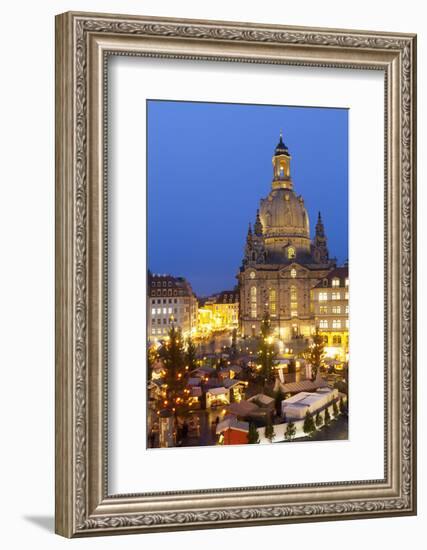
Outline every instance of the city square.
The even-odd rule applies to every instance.
[[[205,296],[196,294],[189,279],[171,269],[168,274],[147,272],[147,446],[151,448],[165,447],[286,443],[312,440],[348,438],[349,381],[349,268],[348,259],[340,263],[330,254],[324,218],[319,210],[315,219],[314,233],[310,234],[310,218],[303,199],[293,182],[290,152],[281,132],[272,157],[273,173],[270,192],[261,200],[247,229],[240,267],[235,275],[237,282],[234,287]]]

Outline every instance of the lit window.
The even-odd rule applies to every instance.
[[[326,320],[320,320],[319,325],[320,328],[328,328],[328,321]]]
[[[333,301],[334,300],[340,300],[341,298],[340,293],[338,292],[333,292],[331,297]]]
[[[294,259],[296,255],[294,247],[288,247],[288,259]]]
[[[292,310],[291,313],[291,317],[297,317],[298,315],[298,311],[296,310]]]
[[[250,305],[251,317],[256,319],[257,315],[257,289],[254,285],[250,290]]]
[[[290,289],[290,295],[292,303],[297,301],[297,290],[295,286],[291,286]]]
[[[155,315],[156,311],[156,308],[152,308],[151,311],[152,315]]]
[[[334,319],[332,322],[332,328],[335,329],[341,329],[341,320]]]
[[[274,289],[270,289],[269,292],[269,306],[271,316],[276,314],[276,290]]]
[[[349,293],[347,292],[345,292],[345,299],[347,299],[348,301],[349,297]]]
[[[345,307],[345,313],[348,314],[349,312],[349,307],[347,304]]]
[[[332,287],[339,287],[340,285],[340,280],[338,278],[334,278],[333,280],[332,278]]]
[[[163,308],[163,314],[166,314],[167,312],[167,308]]]
[[[292,268],[290,274],[292,278],[296,278],[297,273],[296,270],[297,269]]]
[[[327,314],[327,310],[328,310],[327,306],[321,306],[319,307],[320,313],[321,314]]]
[[[326,292],[320,292],[319,295],[319,301],[327,301],[328,299],[328,293]]]
[[[341,306],[338,306],[334,305],[336,306],[332,306],[332,313],[335,314],[341,314]]]
[[[345,286],[348,287],[349,285],[349,280],[347,277],[345,280]]]

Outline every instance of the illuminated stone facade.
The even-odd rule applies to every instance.
[[[213,331],[217,331],[230,330],[238,327],[239,313],[239,294],[235,289],[228,291],[223,291],[205,300],[198,310],[198,320],[197,333],[202,336],[208,334]]]
[[[333,270],[312,289],[312,300],[315,323],[324,339],[326,356],[330,358],[342,361],[348,361],[349,346],[349,287],[348,266],[343,266]]]
[[[259,334],[262,319],[268,311],[275,333],[283,342],[296,344],[298,340],[308,339],[315,329],[315,320],[311,302],[311,291],[335,266],[335,261],[329,258],[326,235],[320,213],[316,225],[314,238],[310,239],[310,224],[303,198],[295,193],[291,173],[291,157],[281,135],[273,156],[273,173],[272,188],[267,197],[261,200],[253,229],[249,224],[242,266],[238,275],[240,295],[240,327],[243,336],[250,336]]]
[[[189,282],[182,277],[174,277],[170,275],[157,275],[149,272],[147,283],[148,302],[147,309],[147,332],[148,340],[153,341],[161,340],[167,337],[170,328],[173,325],[181,330],[184,337],[187,337],[195,332],[197,323],[197,300]]]

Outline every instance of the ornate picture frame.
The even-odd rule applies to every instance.
[[[69,12],[56,17],[56,511],[56,533],[68,537],[260,525],[296,522],[411,515],[416,513],[416,102],[416,36],[409,34],[289,27],[229,22],[186,20]],[[267,63],[316,67],[383,70],[385,77],[385,131],[384,150],[386,199],[385,226],[386,287],[385,336],[385,420],[384,479],[295,485],[118,495],[108,494],[107,396],[106,281],[107,248],[106,244],[107,58],[112,55],[177,58],[244,63]]]

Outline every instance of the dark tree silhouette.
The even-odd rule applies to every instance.
[[[261,365],[260,376],[263,382],[265,389],[268,384],[274,381],[274,367],[276,363],[275,359],[276,355],[273,342],[270,317],[268,313],[266,313],[261,323],[261,335],[259,340],[258,355],[258,361]]]
[[[249,425],[248,439],[248,443],[251,444],[257,444],[260,442],[259,435],[258,431],[255,424],[251,422]]]
[[[196,359],[196,348],[192,339],[190,337],[187,339],[186,346],[187,344],[185,356],[186,366],[187,366],[189,371],[190,371],[194,370],[197,366]]]
[[[334,417],[337,417],[338,415],[338,406],[336,401],[334,401],[332,407],[333,405],[333,413]]]
[[[284,436],[286,441],[292,441],[294,438],[296,434],[296,428],[294,423],[293,422],[289,422],[287,425],[287,427]]]
[[[312,416],[307,410],[305,417],[303,426],[303,430],[310,438],[316,430],[316,427]]]
[[[318,373],[324,357],[324,341],[317,328],[316,332],[313,336],[311,345],[302,352],[301,355],[311,366],[311,375],[312,381],[316,379]]]
[[[275,437],[275,433],[274,428],[270,415],[269,414],[265,430],[265,436],[272,444],[272,442]]]

